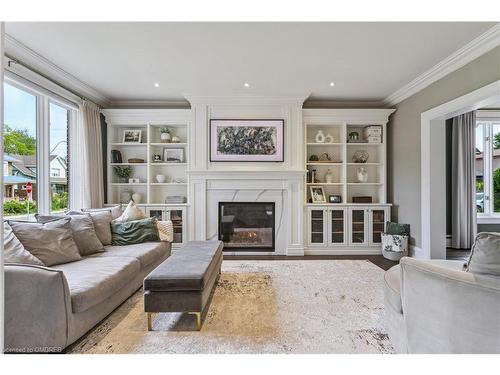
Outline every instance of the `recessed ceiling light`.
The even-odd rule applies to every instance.
[[[160,85],[157,81],[155,84],[154,82],[154,87],[158,88]]]
[[[244,83],[244,87],[249,88],[250,86],[250,84],[246,82]]]
[[[329,85],[330,87],[334,87],[335,85],[335,83],[334,82],[330,82]]]

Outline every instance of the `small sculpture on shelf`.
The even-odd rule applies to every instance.
[[[162,174],[158,174],[157,176],[156,174],[156,181],[159,183],[165,183],[167,179],[167,177],[166,176]]]
[[[363,167],[359,167],[357,170],[357,178],[358,182],[362,183],[366,183],[368,179],[368,175],[367,170]]]
[[[318,131],[315,137],[315,142],[318,143],[324,143],[325,141],[325,136],[322,130],[318,130]]]
[[[334,143],[334,137],[329,133],[328,133],[325,138],[325,143]]]
[[[354,163],[365,163],[367,162],[369,158],[369,154],[367,151],[363,150],[357,150],[353,155],[352,159]]]
[[[319,160],[319,157],[317,155],[313,154],[309,157],[309,161],[311,162],[315,162]]]
[[[322,162],[331,162],[332,160],[332,159],[329,154],[325,152],[326,153],[321,154],[319,158],[319,161]]]
[[[357,131],[353,131],[349,133],[349,140],[352,141],[359,141],[359,133]]]
[[[171,133],[170,129],[166,127],[162,127],[161,129],[160,127],[160,138],[162,143],[170,143],[171,141]]]
[[[330,169],[328,169],[326,174],[325,175],[325,181],[328,185],[329,184],[333,183],[333,180],[334,176]]]
[[[173,135],[171,139],[171,143],[180,143],[180,138],[178,136],[174,135]]]

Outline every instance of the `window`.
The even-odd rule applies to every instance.
[[[38,193],[36,168],[38,155],[37,148],[38,139],[37,112],[38,104],[36,95],[9,84],[5,83],[4,88],[4,182],[3,190],[4,216],[17,217],[21,219],[34,219],[33,215],[37,212]],[[26,188],[28,182],[32,183],[32,193],[28,194]]]
[[[498,217],[500,220],[500,119],[496,120],[483,120],[481,119],[476,122],[476,162],[475,166],[476,174],[476,204],[479,218],[486,217]]]
[[[68,181],[69,171],[68,134],[71,123],[75,117],[76,109],[68,104],[58,97],[52,97],[48,92],[37,86],[20,82],[9,78],[4,84],[4,187],[4,217],[34,220],[34,214],[38,212],[44,214],[61,212],[68,207]],[[28,187],[31,182],[32,194],[28,193]]]

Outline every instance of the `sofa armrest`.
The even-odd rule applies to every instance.
[[[401,261],[401,287],[402,305],[408,340],[408,349],[410,353],[500,353],[500,279],[470,273],[451,268],[446,268],[432,262],[427,262],[405,257]]]
[[[5,352],[60,352],[66,347],[68,338],[68,318],[71,313],[71,300],[67,281],[62,271],[40,266],[19,264],[5,264]]]

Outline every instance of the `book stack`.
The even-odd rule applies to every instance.
[[[168,204],[179,204],[186,203],[186,197],[184,196],[167,196],[165,200],[165,203]]]
[[[363,133],[364,139],[366,139],[368,143],[382,143],[382,127],[379,125],[371,125],[363,128]]]

